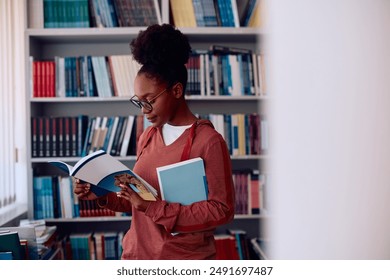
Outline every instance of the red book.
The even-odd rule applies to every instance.
[[[224,234],[217,234],[216,236],[215,234],[216,254],[216,259],[219,260],[238,260],[239,258],[238,252],[236,246],[236,241],[235,237],[230,235]]]

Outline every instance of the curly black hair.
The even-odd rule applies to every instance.
[[[181,82],[185,91],[187,80],[187,69],[185,65],[188,62],[191,51],[191,47],[187,38],[183,33],[170,24],[157,24],[149,26],[145,31],[140,31],[138,35],[130,44],[131,51],[134,59],[142,66],[138,73],[143,73],[162,82],[164,82],[169,86],[173,86],[176,82]]]

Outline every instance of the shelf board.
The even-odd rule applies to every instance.
[[[75,102],[118,102],[129,101],[130,96],[125,97],[55,97],[35,98],[31,98],[30,101],[32,103],[39,103],[68,102],[70,103]],[[261,101],[270,99],[266,96],[185,96],[186,100],[191,101]]]
[[[131,221],[132,217],[130,216],[100,216],[96,217],[85,217],[69,218],[47,219],[44,221],[51,223],[69,223],[90,222],[112,222]],[[253,219],[266,218],[267,216],[263,214],[257,214],[255,215],[235,215],[234,219]]]
[[[34,163],[46,163],[50,160],[58,160],[66,162],[76,162],[81,159],[79,158],[81,157],[42,157],[38,158],[31,158],[31,162]],[[231,156],[232,161],[233,160],[264,160],[269,158],[269,156],[267,155],[241,155],[239,156]],[[118,160],[123,161],[136,161],[136,156],[127,156],[123,157],[116,157]]]
[[[67,223],[92,222],[112,222],[119,221],[117,222],[124,221],[129,221],[133,218],[130,216],[97,216],[95,217],[85,217],[69,218],[45,219],[46,222],[53,223]]]
[[[145,27],[128,27],[106,28],[54,28],[32,29],[27,29],[26,35],[31,38],[36,38],[48,42],[64,43],[69,42],[91,43],[92,42],[107,42],[108,39],[111,42],[129,42],[129,39],[134,38],[138,35],[139,31],[146,29],[146,25]],[[203,40],[208,37],[215,40],[222,39],[227,39],[231,40],[235,38],[239,38],[245,40],[252,40],[256,37],[261,35],[265,32],[259,28],[243,27],[239,28],[231,27],[198,27],[194,28],[178,28],[191,39],[201,39]]]

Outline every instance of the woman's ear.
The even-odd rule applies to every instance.
[[[183,91],[183,87],[182,83],[179,82],[177,83],[172,87],[172,91],[175,98],[179,98],[183,96],[184,95]]]

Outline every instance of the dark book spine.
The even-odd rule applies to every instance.
[[[71,156],[76,158],[78,149],[77,132],[78,130],[77,124],[78,126],[77,117],[69,117],[69,119],[71,127]]]
[[[70,145],[71,141],[70,134],[71,133],[70,128],[70,121],[68,117],[63,117],[64,127],[65,134],[64,137],[64,145],[65,143],[64,155],[65,157],[69,157],[71,154]]]
[[[38,133],[39,135],[38,128],[38,121],[36,117],[31,117],[31,147],[32,157],[38,157],[38,142],[39,138]]]
[[[58,142],[57,149],[57,153],[59,157],[63,157],[64,155],[64,130],[63,117],[60,117],[56,118],[57,122],[57,138]]]
[[[53,118],[50,118],[51,128],[51,134],[50,132],[51,138],[51,150],[52,154],[50,154],[54,157],[57,157],[58,153],[57,135],[57,121],[55,117],[51,117]]]
[[[44,153],[46,157],[50,157],[52,155],[51,150],[51,124],[50,119],[49,117],[45,117],[44,120],[45,126],[44,124],[45,134],[45,151]]]
[[[44,122],[43,117],[38,117],[39,139],[38,144],[39,142],[38,155],[40,157],[44,157],[45,153],[44,155]]]
[[[119,149],[118,146],[119,148],[120,143],[119,143],[121,135],[122,135],[122,130],[123,132],[124,128],[125,117],[122,117],[122,115],[119,119],[118,125],[114,138],[112,146],[110,153],[110,155],[115,156],[116,156]]]

